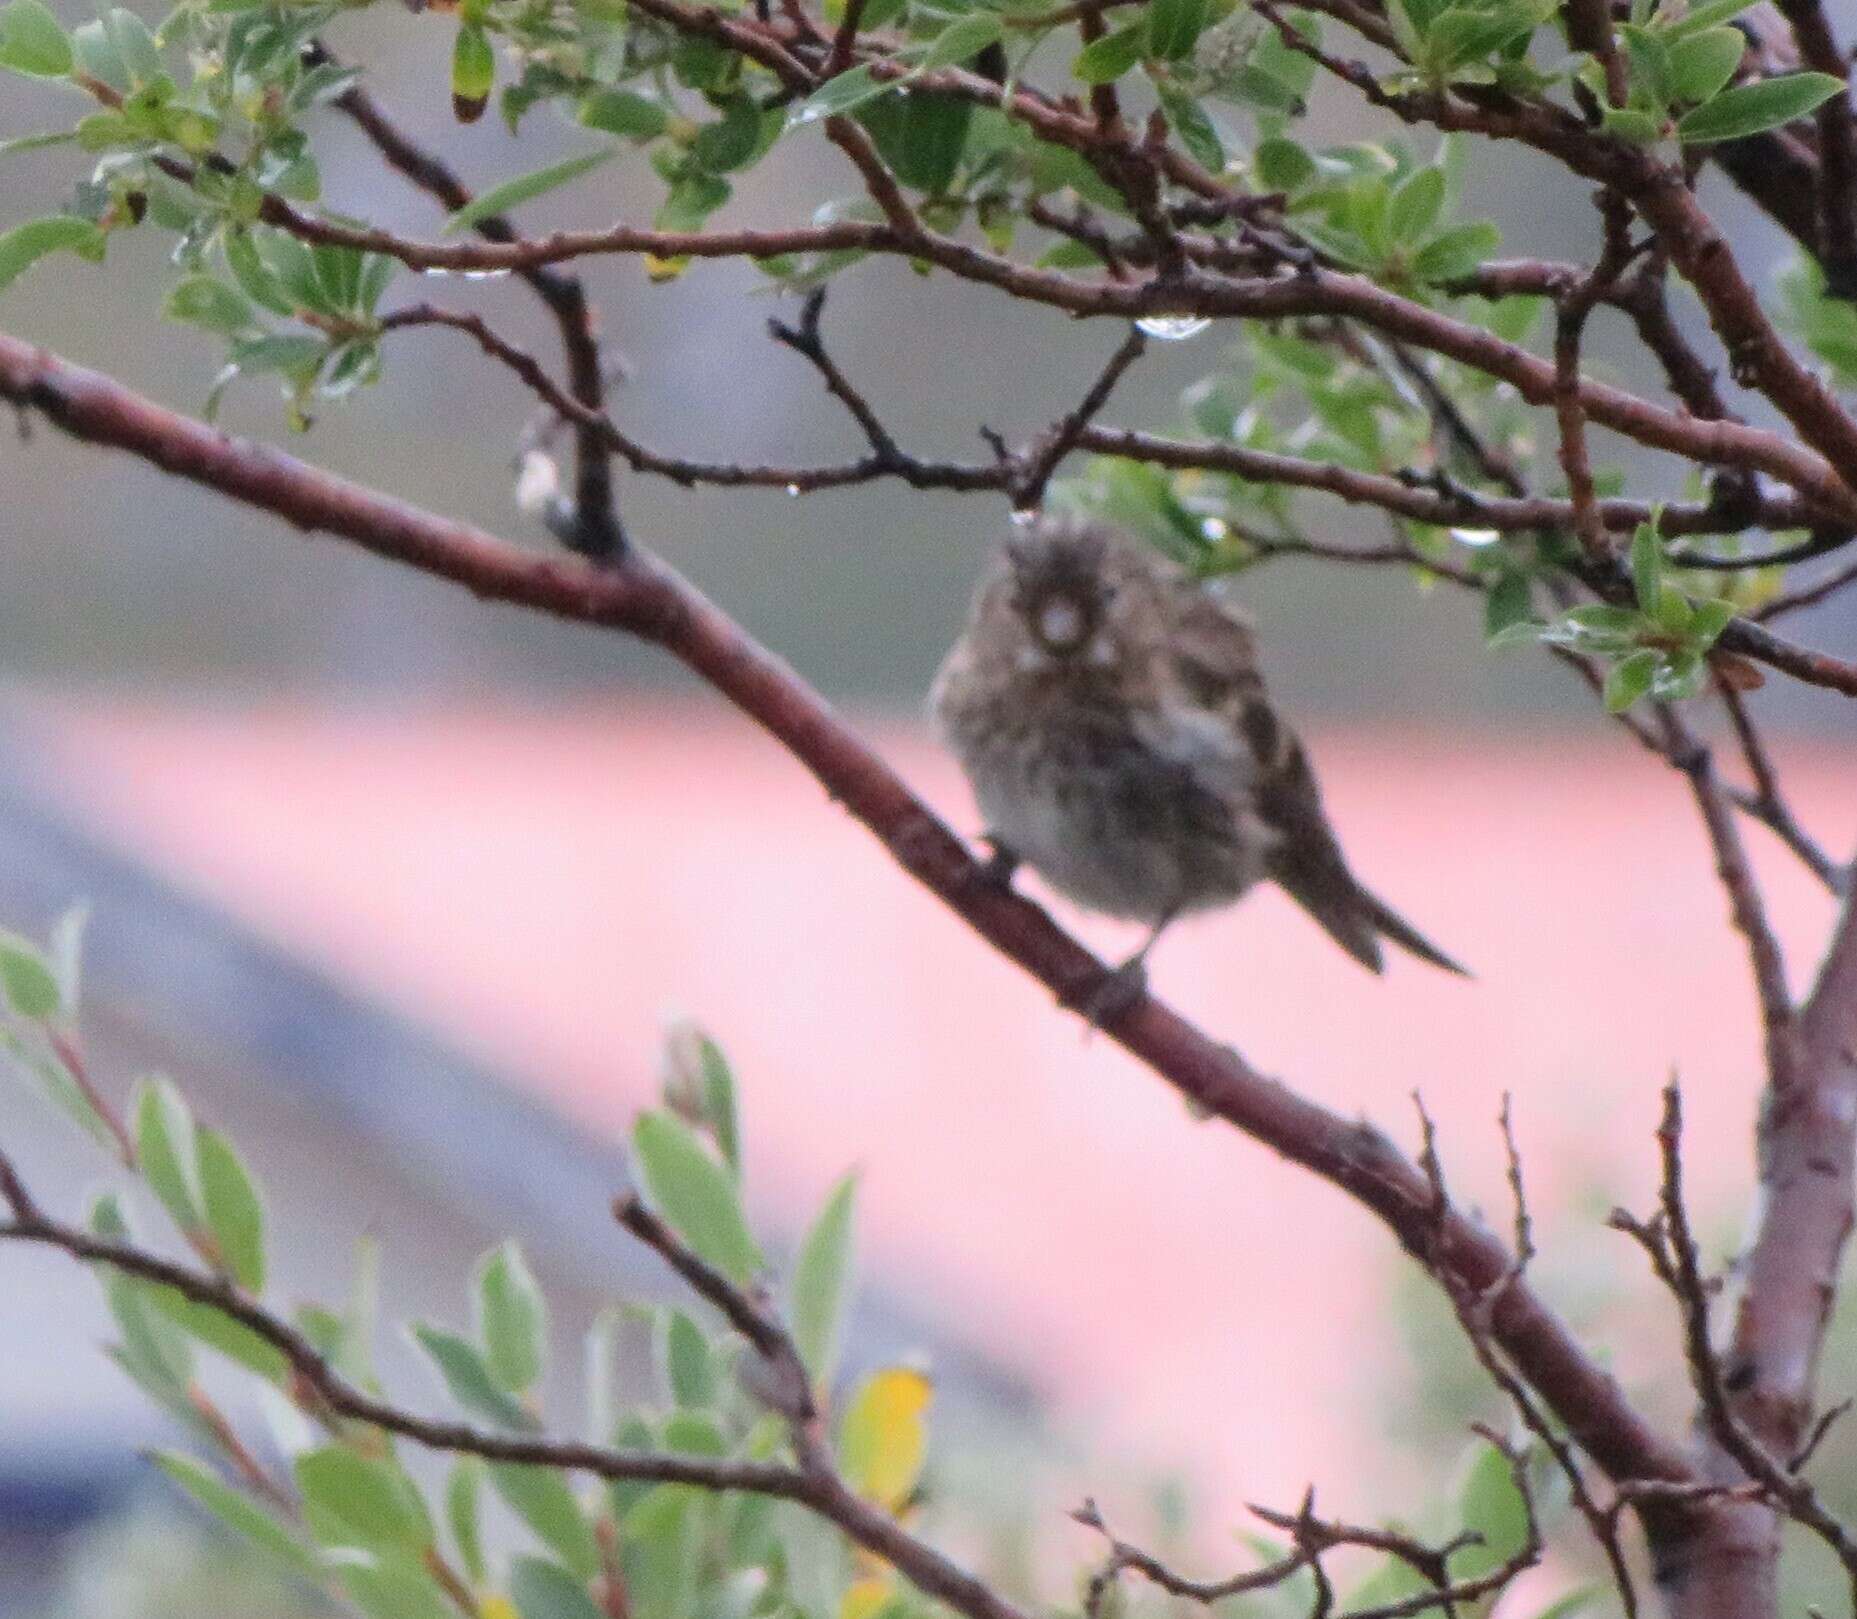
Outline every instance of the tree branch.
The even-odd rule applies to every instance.
[[[303,530],[339,535],[380,556],[460,584],[480,596],[630,633],[665,648],[784,745],[905,869],[1001,952],[1072,1007],[1092,1006],[1112,972],[1038,906],[988,881],[982,865],[825,703],[667,566],[636,549],[616,568],[595,568],[569,557],[527,555],[469,525],[439,518],[266,449],[236,441],[174,414],[97,375],[0,338],[0,394],[88,442],[120,448],[235,500],[275,514]],[[1511,1272],[1514,1261],[1502,1242],[1480,1224],[1453,1213],[1438,1222],[1424,1175],[1374,1128],[1336,1115],[1267,1077],[1145,993],[1107,1020],[1107,1033],[1195,1104],[1334,1184],[1376,1215],[1414,1256],[1451,1286],[1481,1292]],[[1697,1477],[1680,1449],[1653,1428],[1542,1300],[1519,1279],[1506,1286],[1491,1312],[1490,1335],[1595,1462],[1615,1479],[1694,1483]],[[1687,1502],[1649,1501],[1638,1509],[1654,1537],[1678,1533],[1695,1509]]]
[[[603,411],[606,381],[594,312],[578,277],[535,263],[517,272],[548,308],[559,330],[568,367],[570,394],[585,413]],[[416,143],[358,83],[343,93],[334,104],[353,121],[389,165],[453,214],[473,201],[473,193],[438,155]],[[624,544],[612,483],[607,442],[583,419],[576,419],[575,495],[568,536],[577,549],[595,556],[613,556]],[[474,229],[487,241],[509,245],[523,240],[506,217],[497,214],[478,221]],[[318,42],[307,53],[308,61],[333,63],[335,59]]]
[[[430,1448],[620,1480],[681,1484],[719,1492],[738,1491],[795,1501],[837,1527],[854,1542],[894,1565],[920,1590],[970,1619],[1031,1619],[1030,1615],[852,1491],[813,1446],[801,1449],[801,1466],[622,1449],[514,1432],[492,1432],[461,1423],[420,1418],[345,1381],[304,1335],[223,1278],[202,1274],[126,1243],[95,1236],[47,1217],[34,1202],[12,1164],[0,1153],[0,1198],[12,1211],[12,1220],[0,1222],[0,1239],[38,1244],[163,1285],[234,1320],[279,1351],[305,1386],[334,1414],[392,1432]],[[724,1282],[720,1290],[698,1287],[740,1329],[755,1306]],[[626,1224],[667,1258],[682,1247],[653,1217],[641,1210],[642,1219]],[[782,1329],[757,1323],[775,1338],[763,1354],[797,1356]]]

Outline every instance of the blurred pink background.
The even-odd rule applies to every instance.
[[[1387,1465],[1361,1416],[1386,1383],[1370,1374],[1398,1257],[1389,1238],[1338,1194],[1220,1126],[1193,1122],[1171,1092],[973,938],[769,742],[706,705],[440,706],[391,711],[288,705],[212,709],[69,702],[31,710],[64,806],[105,838],[358,989],[435,1028],[578,1122],[617,1137],[655,1093],[659,1035],[670,1015],[693,1015],[722,1041],[741,1075],[755,1214],[791,1232],[848,1166],[861,1168],[865,1276],[1031,1379],[1079,1443],[1161,1468],[1177,1463],[1219,1503],[1293,1499],[1313,1477],[1345,1508],[1366,1465]],[[1749,1184],[1758,1038],[1743,956],[1684,784],[1596,727],[1519,739],[1331,730],[1311,740],[1333,815],[1363,877],[1477,973],[1465,984],[1398,957],[1383,981],[1358,970],[1274,891],[1176,930],[1152,962],[1156,990],[1292,1085],[1413,1141],[1415,1088],[1438,1116],[1455,1187],[1508,1224],[1496,1110],[1511,1090],[1544,1243],[1543,1274],[1598,1253],[1636,1285],[1638,1256],[1600,1227],[1606,1203],[1649,1204],[1659,1086],[1674,1069],[1686,1087],[1697,1203],[1736,1221]],[[1857,841],[1857,749],[1780,747],[1797,808],[1836,853]],[[1761,829],[1746,830],[1798,983],[1815,968],[1832,903]],[[974,829],[972,803],[950,764],[910,728],[877,724],[882,748],[959,829]],[[1135,936],[1085,919],[1083,935],[1114,954]],[[1629,1378],[1645,1348],[1627,1341],[1617,1362]]]

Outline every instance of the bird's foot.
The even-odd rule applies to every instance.
[[[1092,1029],[1107,1029],[1131,1010],[1149,994],[1145,949],[1137,952],[1118,966],[1103,973],[1094,986],[1073,1004]]]
[[[1011,892],[1015,874],[1021,863],[1020,857],[997,836],[984,834],[977,840],[988,848],[988,858],[980,865],[976,880],[982,887],[1001,894]]]

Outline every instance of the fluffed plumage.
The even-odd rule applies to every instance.
[[[968,774],[993,840],[1007,861],[1023,860],[1068,897],[1087,908],[1148,924],[1152,931],[1136,962],[1177,916],[1233,902],[1259,881],[1276,881],[1356,960],[1378,973],[1383,937],[1448,972],[1464,971],[1356,881],[1327,820],[1307,754],[1267,699],[1250,624],[1218,597],[1132,537],[1095,521],[1045,516],[1009,536],[1000,559],[980,585],[968,624],[937,676],[930,704],[939,729]]]

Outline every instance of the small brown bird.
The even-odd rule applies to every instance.
[[[1135,538],[1093,521],[1043,515],[1007,539],[1002,558],[980,585],[967,626],[937,676],[930,703],[938,726],[970,778],[1004,877],[1023,860],[1060,892],[1089,909],[1148,924],[1152,932],[1122,974],[1137,983],[1145,957],[1167,925],[1184,914],[1233,902],[1260,880],[1276,881],[1356,960],[1378,973],[1383,937],[1446,971],[1465,971],[1363,887],[1349,869],[1326,817],[1306,754],[1266,697],[1251,626],[1228,606]]]

